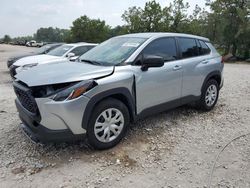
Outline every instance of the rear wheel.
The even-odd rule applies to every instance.
[[[219,94],[219,87],[217,81],[213,79],[210,79],[206,84],[202,91],[202,94],[199,102],[198,103],[198,107],[203,110],[205,111],[209,111],[213,109],[217,102]]]
[[[102,101],[94,108],[89,124],[87,128],[87,136],[89,144],[96,149],[107,149],[112,147],[119,143],[121,140],[125,135],[130,119],[128,110],[125,104],[124,104],[120,101],[116,99],[110,98],[107,99],[103,101]]]

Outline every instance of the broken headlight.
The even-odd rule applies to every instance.
[[[83,94],[91,89],[97,85],[95,81],[90,80],[88,81],[83,81],[65,89],[59,92],[52,97],[53,100],[55,101],[59,101],[70,100],[75,99],[79,97]]]

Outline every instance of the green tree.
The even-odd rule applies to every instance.
[[[191,34],[204,36],[206,35],[207,17],[209,13],[203,9],[202,9],[197,5],[196,5],[192,15],[189,16],[189,21],[187,22],[186,33],[191,33]]]
[[[184,3],[183,0],[174,0],[173,3],[170,3],[171,21],[172,23],[170,29],[171,27],[171,31],[176,32],[185,32],[185,29],[188,22],[187,11],[189,7],[189,5],[188,3]]]
[[[126,23],[127,32],[130,33],[142,32],[145,31],[144,25],[142,19],[143,10],[139,7],[134,7],[136,6],[132,7],[131,7],[123,13],[122,18]]]
[[[118,36],[119,35],[123,35],[128,33],[128,28],[125,26],[121,26],[119,25],[115,27],[110,30],[110,35],[109,33],[110,37]]]
[[[127,22],[125,24],[127,28],[129,33],[142,32],[161,32],[169,30],[170,16],[169,9],[170,11],[169,7],[163,8],[160,6],[161,5],[154,0],[152,1],[146,2],[146,3],[143,9],[139,7],[131,7],[127,10],[126,10],[122,16],[123,21]]]
[[[158,3],[154,0],[152,1],[146,2],[142,15],[141,14],[144,30],[147,32],[155,32],[164,31],[164,27],[163,12],[161,7],[159,3]]]
[[[91,19],[86,16],[81,16],[81,17],[77,19],[73,22],[73,26],[71,28],[71,33],[72,41],[77,42],[81,42],[79,41],[86,42],[93,42],[98,43],[103,41],[107,39],[110,35],[110,31],[111,27],[108,25],[106,25],[105,21],[101,21],[100,19]]]
[[[35,39],[31,36],[23,36],[21,37],[16,37],[11,40],[15,41],[29,41]]]
[[[11,42],[11,37],[9,35],[5,35],[3,39],[4,44],[5,43],[7,43]]]
[[[249,23],[249,16],[250,11],[249,4],[247,0],[217,0],[212,2],[210,1],[209,0],[207,4],[211,7],[212,12],[209,17],[214,17],[214,22],[215,22],[219,23],[215,26],[218,27],[214,29],[214,34],[218,32],[222,34],[220,42],[224,41],[225,49],[225,53],[229,53],[230,51],[233,55],[237,55],[238,50],[241,46],[242,40],[240,40],[240,37],[245,36],[243,33],[249,31],[247,30]],[[249,34],[248,37],[249,39]]]
[[[187,33],[208,37],[220,49],[226,53],[230,52],[234,55],[239,55],[246,58],[249,57],[250,51],[249,53],[250,28],[250,4],[248,0],[207,0],[207,4],[211,11],[207,11],[196,5],[192,15],[188,15],[187,11],[190,5],[182,0],[175,0],[167,6],[162,8],[155,0],[146,2],[144,8],[136,7],[131,7],[123,13],[122,18],[125,22],[125,27],[127,28],[127,32],[131,33],[136,32],[156,32],[165,31]]]
[[[70,31],[66,29],[62,29],[50,27],[46,28],[42,28],[38,29],[35,35],[35,39],[38,41],[49,42],[65,42],[67,40],[70,33]]]
[[[182,32],[186,28],[187,20],[187,16],[186,12],[189,6],[188,3],[183,3],[183,0],[174,0],[173,4],[162,8],[161,5],[154,0],[146,2],[146,3],[143,9],[139,7],[131,7],[127,10],[126,10],[122,16],[122,18],[125,22],[129,33],[140,32],[167,32],[165,31]]]
[[[124,11],[121,17],[126,24],[112,28],[103,21],[99,19],[91,19],[86,16],[83,16],[75,20],[70,30],[48,27],[50,28],[41,28],[35,33],[33,38],[39,41],[58,42],[62,41],[67,42],[77,42],[82,41],[99,43],[111,37],[128,33],[143,32],[179,32],[200,35],[209,38],[219,49],[225,53],[231,52],[234,55],[238,55],[245,58],[249,58],[250,54],[250,5],[249,0],[206,0],[206,4],[210,9],[210,11],[206,11],[197,5],[191,15],[187,15],[187,11],[190,5],[182,0],[175,0],[166,7],[161,7],[161,5],[154,0],[147,1],[144,7],[131,7]],[[9,36],[5,36],[5,41],[9,41],[11,40]]]
[[[163,30],[164,32],[168,32],[171,31],[170,26],[170,25],[172,21],[171,12],[171,7],[169,6],[167,6],[162,9],[162,13],[163,25],[162,23]]]

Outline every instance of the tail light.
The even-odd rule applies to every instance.
[[[224,55],[223,57],[222,55],[221,63],[223,64],[225,61]]]

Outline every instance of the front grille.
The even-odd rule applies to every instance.
[[[36,114],[38,113],[38,108],[35,100],[33,96],[32,95],[32,91],[28,88],[16,82],[14,82],[13,87],[14,85],[14,90],[19,100],[23,107],[29,111],[30,112]]]

